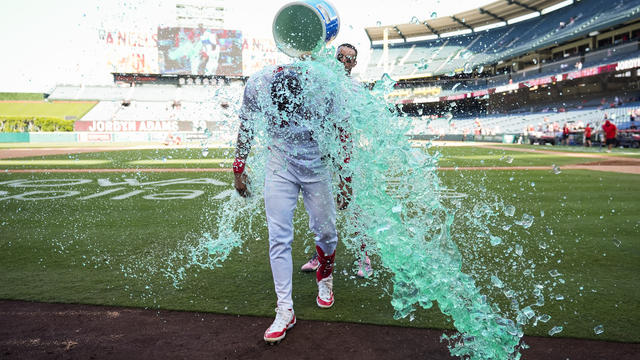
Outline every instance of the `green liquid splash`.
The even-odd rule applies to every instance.
[[[327,114],[321,122],[317,116],[306,119],[303,125],[312,130],[322,152],[332,159],[344,159],[345,151],[350,151],[350,162],[332,166],[337,175],[352,176],[353,198],[343,217],[360,221],[346,221],[344,233],[353,235],[341,237],[348,250],[358,254],[362,242],[367,243],[367,251],[378,256],[383,267],[393,275],[393,304],[396,319],[407,317],[418,307],[430,309],[435,301],[443,313],[451,317],[458,334],[442,337],[449,341],[451,354],[472,359],[518,359],[520,342],[526,317],[516,322],[505,317],[487,301],[487,296],[482,294],[473,277],[463,271],[463,258],[451,235],[452,228],[458,207],[445,207],[440,196],[442,185],[436,173],[437,155],[431,156],[422,148],[412,148],[405,135],[410,127],[410,121],[398,116],[394,107],[387,104],[384,96],[393,89],[394,82],[388,77],[378,82],[371,91],[357,85],[346,76],[342,66],[333,57],[333,48],[316,51],[313,60],[297,61],[293,65],[299,73],[309,75],[303,82],[303,98],[318,99],[317,103],[307,104],[319,114]],[[265,175],[265,166],[271,141],[269,134],[269,115],[253,117],[255,142],[247,162],[250,169],[250,199],[234,196],[223,205],[217,215],[217,231],[213,234],[204,234],[196,245],[189,250],[188,264],[176,269],[171,264],[166,272],[177,284],[185,277],[185,269],[194,266],[213,269],[226,260],[233,249],[241,246],[244,239],[255,237],[254,226],[238,226],[238,222],[264,221],[262,193]],[[347,150],[336,133],[336,127],[348,130],[353,145]],[[480,217],[473,221],[482,228],[482,222]],[[321,91],[325,96],[313,96]]]

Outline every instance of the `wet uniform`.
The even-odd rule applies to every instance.
[[[299,109],[288,118],[283,119],[274,108],[271,98],[271,86],[276,74],[283,69],[275,67],[266,69],[250,78],[246,85],[239,117],[244,127],[250,129],[255,121],[268,121],[269,147],[270,152],[265,171],[264,198],[269,237],[269,253],[277,300],[277,306],[287,309],[293,308],[292,293],[292,265],[291,246],[293,239],[293,215],[300,191],[303,197],[305,208],[309,216],[309,226],[315,236],[315,243],[326,254],[333,254],[338,240],[336,228],[336,211],[335,202],[331,189],[331,173],[323,158],[318,143],[313,137],[314,131],[303,125],[305,116],[308,121],[323,121],[333,110],[331,106],[326,104],[325,94],[315,93],[316,98],[308,98],[315,95],[310,93]]]

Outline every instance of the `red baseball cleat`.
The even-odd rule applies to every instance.
[[[271,325],[265,332],[264,336],[264,340],[268,343],[273,344],[281,341],[286,335],[286,331],[290,329],[294,326],[296,322],[296,318],[293,310],[289,309],[275,308],[276,316],[274,321]]]
[[[332,290],[333,286],[333,279],[332,275],[331,275],[317,282],[318,288],[318,295],[316,300],[317,304],[320,308],[329,308],[333,306],[334,302],[334,295]]]

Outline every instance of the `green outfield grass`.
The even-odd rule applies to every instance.
[[[264,221],[253,224],[262,236],[247,240],[221,267],[214,270],[188,270],[186,279],[178,289],[162,273],[172,255],[206,232],[215,232],[215,219],[209,215],[221,205],[220,193],[231,189],[231,172],[12,174],[1,170],[16,168],[74,168],[213,167],[228,166],[229,149],[212,149],[204,159],[199,149],[121,151],[29,158],[51,163],[37,165],[25,164],[0,166],[0,198],[39,190],[52,192],[25,196],[62,196],[64,191],[78,192],[64,198],[41,200],[0,200],[0,298],[58,302],[118,305],[250,315],[272,316],[275,300],[267,251],[267,233]],[[466,260],[464,271],[472,273],[489,298],[503,309],[509,308],[509,300],[489,283],[488,276],[496,273],[517,292],[539,283],[551,289],[544,306],[534,311],[551,315],[549,323],[525,327],[526,334],[545,336],[550,328],[560,324],[565,330],[557,336],[640,342],[640,281],[636,278],[640,267],[640,186],[640,175],[568,170],[555,174],[549,170],[524,171],[512,170],[462,171],[439,171],[443,186],[467,196],[461,206],[468,209],[497,195],[517,209],[514,217],[498,216],[492,229],[504,242],[496,247],[474,234],[461,215],[454,224],[453,235]],[[354,257],[339,246],[335,280],[336,304],[331,310],[320,310],[315,304],[316,287],[313,275],[294,271],[294,301],[299,319],[308,319],[450,329],[452,324],[436,309],[416,311],[415,320],[394,320],[389,296],[393,288],[384,270],[373,280],[354,279]],[[455,148],[435,147],[428,151],[443,153],[442,166],[546,166],[585,162],[583,158],[547,156],[532,157],[527,153],[480,148]],[[293,249],[295,270],[305,262],[314,247],[301,204],[296,211],[296,229]],[[515,243],[523,246],[522,264],[536,263],[535,277],[524,274],[520,265],[511,268]],[[505,231],[499,224],[511,224],[525,213],[535,215],[534,224],[528,230],[516,225]],[[205,193],[193,199],[157,200],[179,190],[199,190]],[[67,185],[50,179],[80,179],[83,184]],[[565,283],[549,279],[548,271],[557,270]],[[13,180],[34,181],[17,187],[6,183]],[[214,179],[207,184],[184,183],[203,178]],[[606,331],[596,336],[592,328],[601,324]],[[79,165],[78,161],[105,161],[109,163]],[[183,179],[181,184],[156,183],[172,179]],[[48,179],[47,187],[32,187]],[[523,298],[521,306],[529,305],[532,300]],[[125,179],[136,179],[138,183],[124,183]],[[54,163],[71,160],[75,165]],[[380,269],[376,256],[373,264]],[[506,155],[514,159],[508,164]]]
[[[0,117],[5,116],[14,116],[35,117],[39,116],[50,117],[58,117],[63,118],[66,116],[70,116],[79,119],[95,106],[96,102],[43,102],[0,102]]]
[[[15,100],[39,101],[44,99],[44,93],[26,93],[4,92],[0,92],[0,101],[17,101]]]

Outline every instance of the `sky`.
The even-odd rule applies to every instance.
[[[98,29],[107,28],[134,31],[156,28],[160,25],[173,26],[175,1],[143,0],[72,0],[62,1],[40,0],[22,0],[18,1],[0,1],[0,43],[3,47],[0,70],[0,92],[49,92],[58,84],[105,84],[112,81],[109,72],[104,70],[104,58],[98,50]],[[354,44],[359,50],[358,66],[354,69],[355,73],[363,71],[368,61],[369,42],[364,27],[410,22],[414,16],[421,20],[427,20],[435,12],[439,17],[454,14],[484,5],[494,1],[480,0],[396,0],[392,1],[360,0],[332,0],[341,18],[341,30],[333,45],[348,42]],[[225,28],[240,30],[244,33],[270,37],[273,17],[279,8],[291,1],[283,0],[228,0]]]

